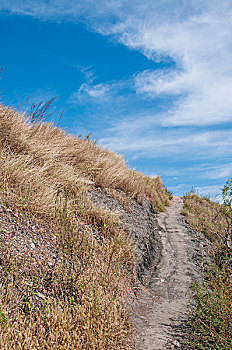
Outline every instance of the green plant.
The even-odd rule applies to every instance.
[[[0,306],[0,326],[2,327],[6,326],[8,318],[7,317],[5,313]]]
[[[222,190],[223,202],[224,204],[223,209],[227,224],[226,233],[226,237],[225,237],[228,248],[231,248],[232,246],[232,179],[229,179],[226,183]]]
[[[224,204],[231,207],[232,205],[232,178],[228,180],[224,186],[222,190],[222,192],[223,200]]]
[[[193,330],[192,337],[192,349],[211,350],[215,349],[220,350],[227,350],[231,349],[232,343],[231,320],[232,320],[231,313],[231,294],[232,290],[231,281],[231,272],[224,268],[220,269],[216,265],[212,270],[207,272],[207,280],[201,285],[195,287],[193,295],[194,301],[192,308],[192,322]]]
[[[173,192],[170,190],[166,189],[166,192],[169,197],[170,201],[173,197]]]

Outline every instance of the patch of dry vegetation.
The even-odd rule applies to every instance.
[[[193,193],[191,193],[185,197],[185,207],[183,213],[188,219],[190,223],[196,230],[201,232],[205,234],[210,241],[214,242],[218,241],[223,240],[227,233],[228,227],[227,220],[221,204],[213,202],[206,197],[202,198],[197,195]]]
[[[212,258],[212,265],[208,267],[203,284],[198,286],[194,289],[193,298],[192,324],[194,332],[191,343],[193,349],[210,350],[214,349],[221,350],[228,350],[232,348],[232,331],[231,327],[232,321],[232,252],[229,238],[231,234],[231,224],[232,220],[231,211],[224,205],[212,202],[207,198],[201,198],[195,194],[191,193],[185,197],[185,207],[183,213],[188,219],[190,223],[195,229],[204,233],[211,242],[212,248],[210,253]]]
[[[102,149],[89,139],[85,140],[69,135],[52,124],[29,120],[11,109],[0,105],[0,189],[1,205],[4,210],[11,209],[17,219],[15,224],[21,231],[25,230],[24,243],[19,244],[17,233],[1,232],[1,258],[0,345],[0,349],[128,349],[132,328],[123,305],[124,299],[134,275],[134,244],[125,232],[114,214],[98,208],[88,199],[88,192],[93,187],[123,191],[128,198],[133,198],[142,204],[144,196],[148,197],[159,211],[170,201],[159,177],[149,178],[140,173],[127,168],[122,157],[107,150]],[[40,254],[35,254],[29,249],[22,249],[26,242],[26,233],[25,222],[44,228],[40,248]],[[45,241],[50,248],[45,248]]]

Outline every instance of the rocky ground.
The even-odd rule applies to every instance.
[[[56,258],[56,253],[55,249],[56,241],[56,237],[52,235],[46,227],[43,227],[37,223],[37,221],[33,218],[28,219],[21,215],[17,212],[12,210],[6,205],[0,205],[0,239],[2,246],[9,250],[10,253],[18,258],[22,258],[23,256],[30,255],[31,259],[38,263],[42,263],[42,261],[46,260],[46,262],[52,266]]]

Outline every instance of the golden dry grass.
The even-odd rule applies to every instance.
[[[206,234],[207,238],[214,242],[223,238],[226,234],[227,226],[227,222],[225,216],[223,212],[222,207],[219,203],[213,202],[207,198],[202,198],[197,195],[193,193],[191,193],[185,197],[185,207],[183,213],[188,219],[191,225],[197,230],[202,232]]]
[[[211,242],[211,251],[212,265],[208,267],[203,284],[196,286],[193,293],[192,318],[192,327],[193,329],[191,343],[191,349],[212,350],[212,349],[223,350],[228,350],[232,348],[232,329],[231,331],[232,318],[232,251],[227,239],[229,231],[231,233],[231,217],[227,216],[232,214],[225,206],[213,202],[207,198],[202,198],[190,192],[185,198],[185,205],[183,213],[188,219],[190,223],[195,229],[204,233]]]
[[[50,244],[56,255],[56,260],[52,265],[48,263],[51,252],[44,248],[39,259],[16,243],[15,239],[3,238],[1,242],[1,262],[0,349],[128,349],[132,328],[123,304],[126,292],[130,285],[134,271],[134,244],[122,228],[115,214],[96,207],[88,198],[88,192],[92,186],[110,190],[122,190],[128,198],[133,198],[142,204],[144,196],[151,200],[159,211],[170,201],[159,177],[149,178],[138,172],[128,169],[122,157],[98,146],[90,140],[82,140],[63,131],[50,123],[30,123],[23,115],[1,105],[0,110],[0,186],[1,206],[12,209],[18,219],[18,226],[25,222],[34,222],[44,228],[53,239]]]
[[[49,123],[42,123],[29,125],[23,116],[4,106],[0,106],[1,121],[0,128],[1,143],[3,147],[1,160],[7,165],[12,168],[11,176],[25,168],[24,173],[20,175],[21,179],[25,176],[29,176],[33,183],[37,181],[36,188],[39,194],[39,183],[38,178],[46,178],[49,182],[52,178],[54,181],[52,188],[50,183],[50,188],[46,198],[51,198],[59,185],[71,187],[80,187],[90,181],[96,186],[107,188],[120,189],[133,198],[142,201],[144,194],[151,198],[159,209],[163,209],[164,204],[168,204],[168,197],[166,193],[163,189],[162,183],[159,177],[151,178],[145,176],[141,173],[128,169],[122,157],[108,150],[104,150],[89,140],[83,140],[74,136],[65,134],[65,132]],[[13,159],[10,157],[14,154]]]

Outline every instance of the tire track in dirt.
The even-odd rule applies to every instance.
[[[188,293],[193,282],[200,279],[202,268],[203,245],[200,234],[198,234],[187,225],[181,213],[183,206],[183,199],[179,197],[174,197],[166,212],[157,215],[159,229],[159,233],[162,243],[162,248],[161,259],[149,282],[149,287],[144,289],[141,294],[138,303],[135,308],[135,321],[137,329],[137,335],[135,347],[136,350],[153,350],[184,349],[181,339],[183,331],[183,324],[186,324],[187,317],[187,307],[189,299]]]

